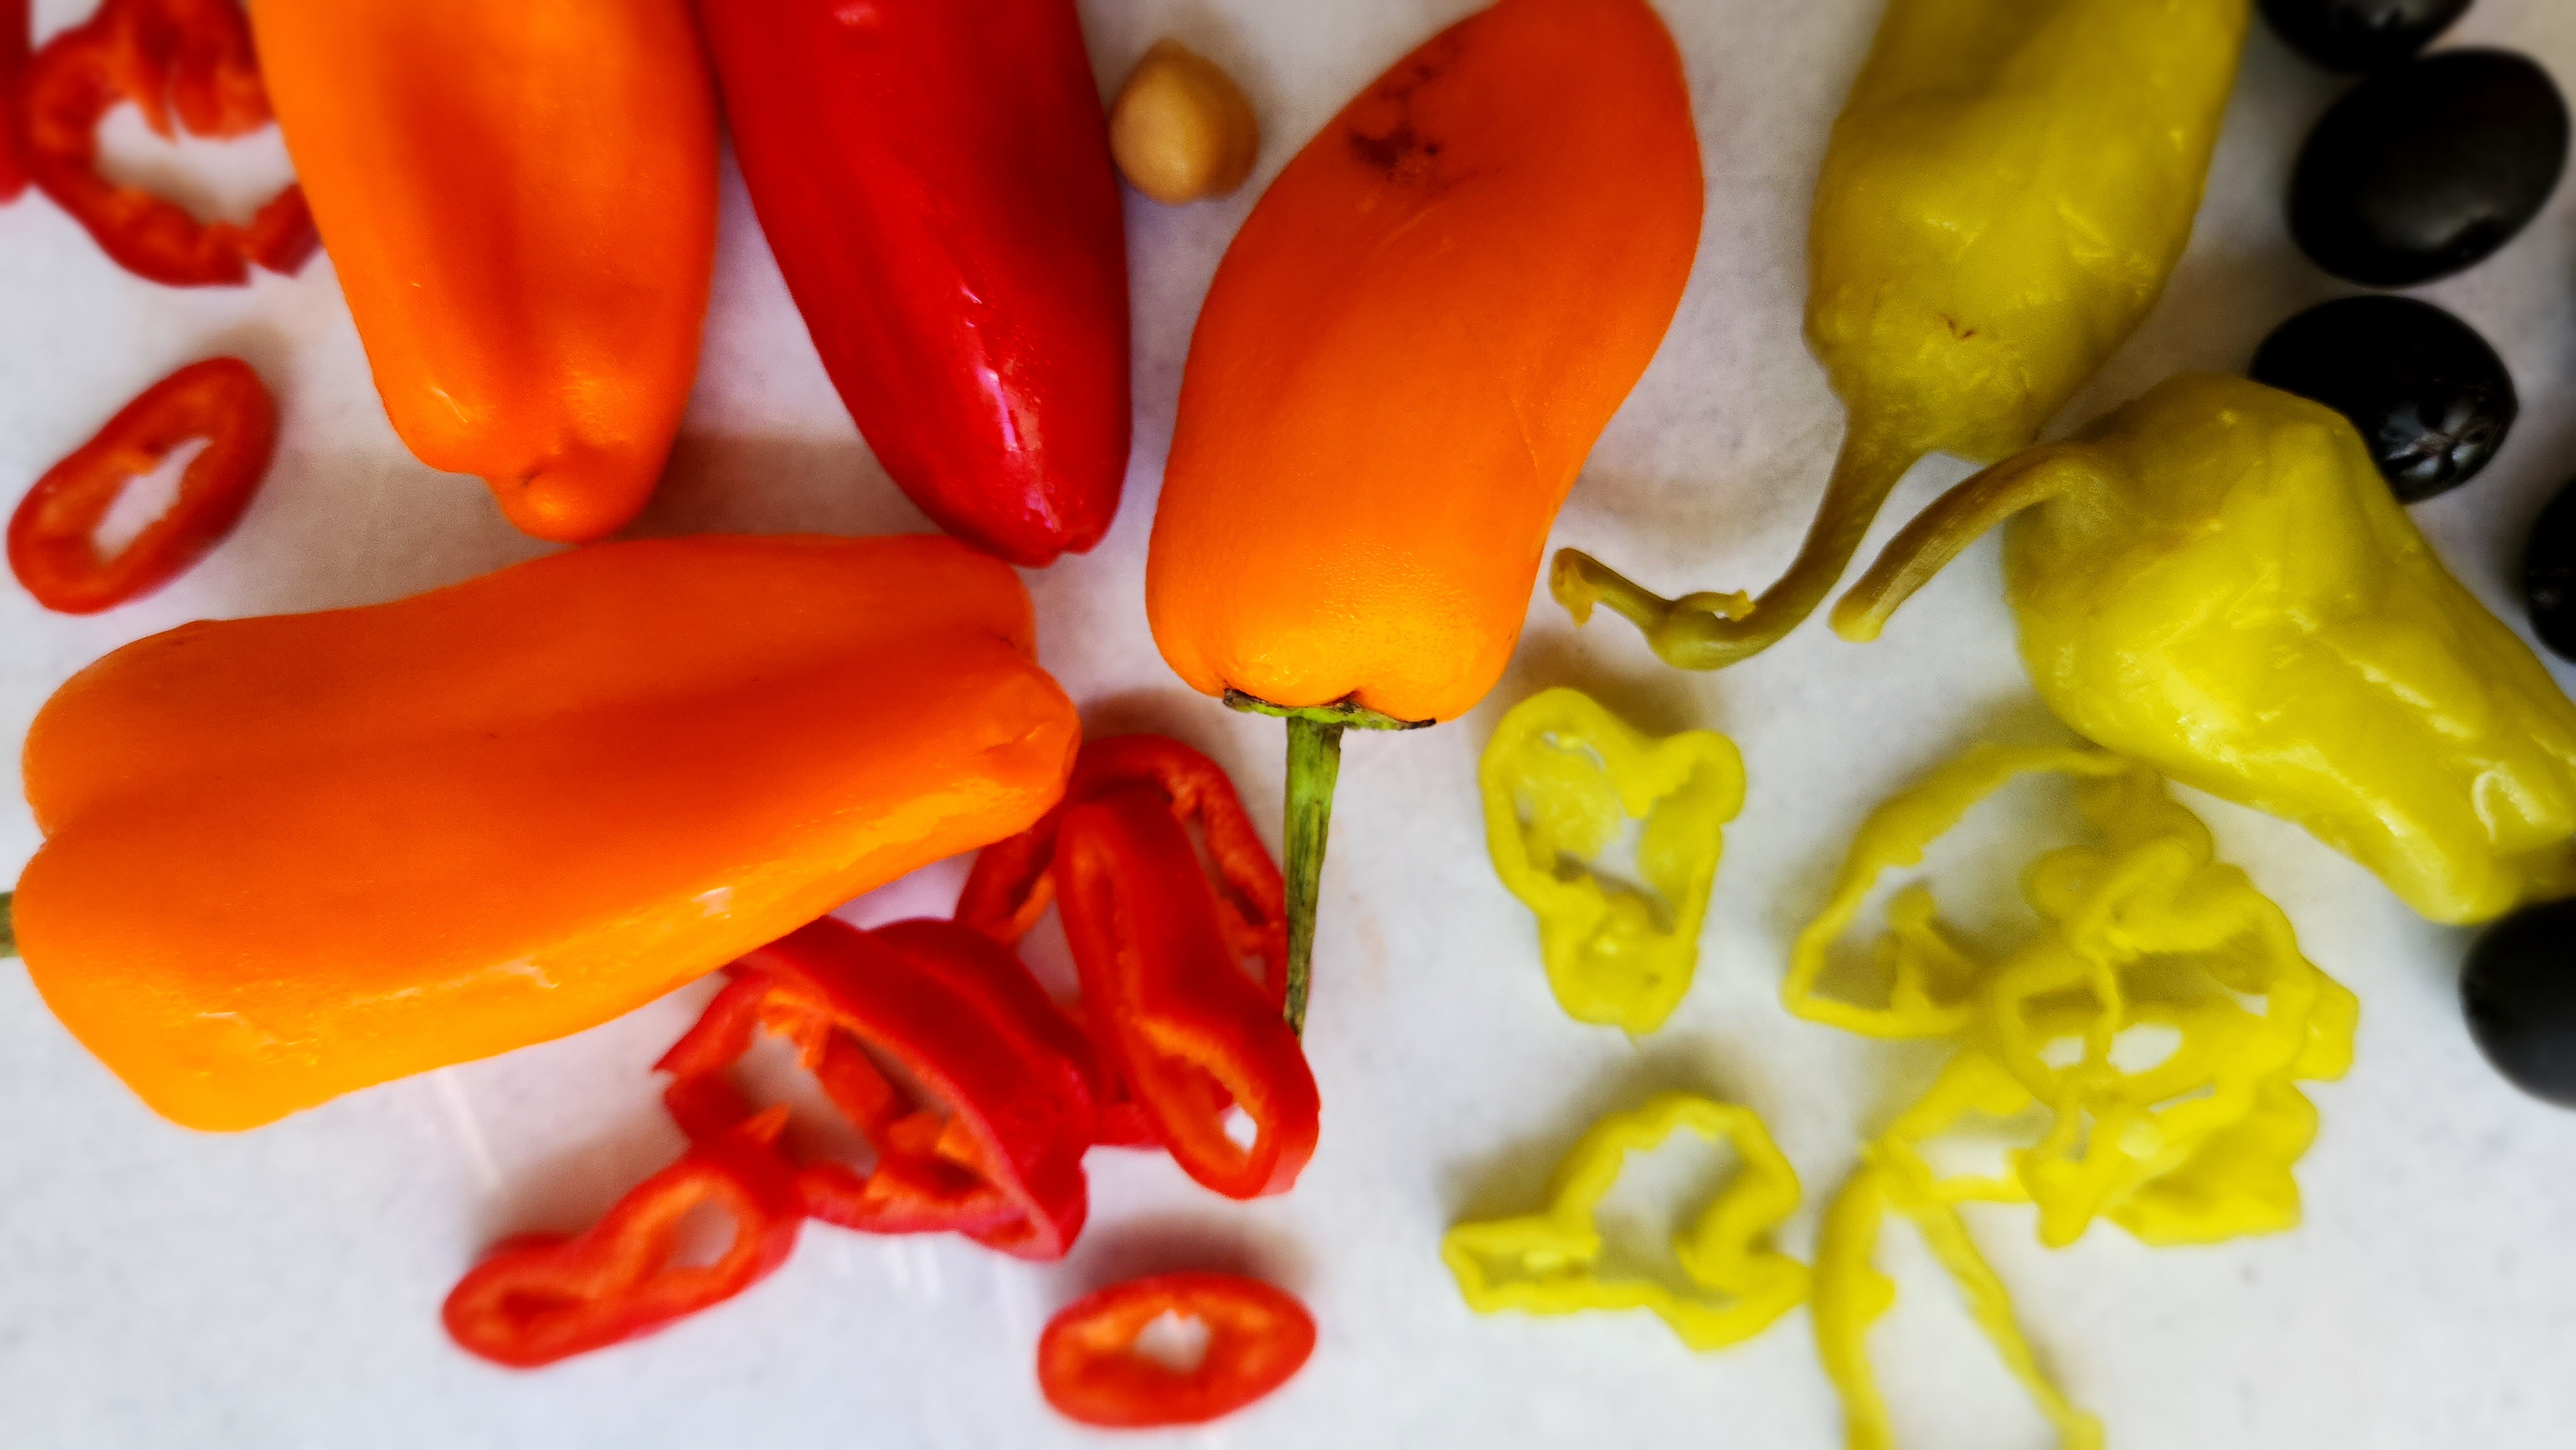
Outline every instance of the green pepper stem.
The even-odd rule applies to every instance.
[[[2057,497],[2093,472],[2085,445],[2064,443],[2031,448],[1992,466],[1953,487],[1908,524],[1832,611],[1831,626],[1839,636],[1858,643],[1875,640],[1895,610],[1978,537],[2025,509]]]
[[[1340,763],[1342,735],[1347,728],[1409,730],[1428,727],[1432,720],[1406,721],[1360,706],[1348,699],[1323,706],[1282,707],[1231,688],[1224,694],[1224,703],[1234,710],[1283,718],[1288,727],[1284,845],[1287,930],[1285,1016],[1293,1031],[1301,1034],[1309,991],[1311,957],[1320,881]]]
[[[0,892],[0,961],[16,957],[18,953],[14,929],[14,892]]]
[[[1338,780],[1344,725],[1294,716],[1287,718],[1286,819],[1284,837],[1287,924],[1287,970],[1284,1013],[1293,1031],[1301,1034],[1309,994],[1310,968],[1321,872],[1327,849],[1331,811]]]
[[[1659,657],[1675,667],[1702,670],[1719,669],[1759,654],[1798,627],[1828,596],[1858,550],[1887,495],[1922,455],[1922,448],[1891,440],[1881,431],[1855,419],[1807,537],[1789,569],[1756,599],[1739,592],[1697,592],[1666,601],[1576,549],[1560,550],[1550,571],[1550,591],[1580,625],[1603,603],[1638,625]]]

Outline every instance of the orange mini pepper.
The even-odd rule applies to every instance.
[[[37,715],[23,755],[27,798],[46,837],[13,902],[18,945],[37,989],[69,1029],[156,1110],[191,1128],[245,1129],[362,1086],[556,1037],[605,1021],[800,927],[853,896],[922,865],[1025,830],[1060,798],[1080,733],[1071,703],[1033,660],[1030,600],[1010,568],[946,539],[701,538],[612,544],[555,555],[390,605],[189,625],[120,649],[71,679]]]
[[[1644,0],[1502,0],[1434,37],[1372,84],[1304,148],[1272,185],[1226,253],[1195,329],[1149,557],[1146,604],[1158,646],[1186,683],[1236,705],[1289,716],[1290,1018],[1302,1016],[1314,900],[1342,728],[1435,723],[1470,709],[1500,676],[1523,623],[1551,524],[1594,441],[1648,364],[1678,307],[1698,244],[1704,187],[1685,79],[1671,36]]]
[[[692,383],[711,276],[716,212],[716,127],[712,83],[687,0],[449,0],[261,0],[253,7],[257,48],[273,108],[358,327],[393,427],[426,465],[485,477],[510,522],[540,539],[580,543],[614,533],[645,505],[661,473]]]

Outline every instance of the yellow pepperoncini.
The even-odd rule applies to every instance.
[[[2042,1243],[2063,1247],[2104,1216],[2150,1245],[2210,1242],[2293,1227],[2300,1211],[2292,1167],[2314,1139],[2317,1116],[2294,1082],[2337,1077],[2349,1066],[2358,1003],[2304,958],[2286,918],[2238,869],[2216,861],[2207,827],[2170,797],[2154,770],[2095,750],[1982,746],[1882,805],[1857,835],[1827,908],[1799,938],[1782,996],[1792,1013],[1875,1036],[1953,1038],[1959,1049],[1930,1090],[1863,1152],[1862,1165],[1829,1208],[1815,1266],[1814,1319],[1820,1355],[1844,1402],[1853,1450],[1884,1450],[1892,1436],[1864,1348],[1868,1326],[1893,1302],[1893,1287],[1869,1263],[1887,1209],[1905,1213],[1969,1299],[1974,1316],[2071,1448],[2098,1447],[2102,1429],[2049,1381],[2013,1318],[2009,1300],[1954,1208],[1967,1200],[2036,1205]],[[2041,929],[2001,960],[1982,961],[1941,923],[1929,892],[1917,886],[1897,895],[1874,958],[1888,989],[1883,1008],[1824,994],[1829,950],[1886,869],[1912,865],[1977,802],[2021,774],[2068,774],[2099,841],[2044,853],[2025,870],[2023,888]],[[2007,1122],[2036,1114],[2046,1119],[2034,1140],[2007,1153],[2002,1176],[1936,1173],[1925,1148],[1971,1117]]]
[[[1740,593],[1697,593],[1666,601],[1575,550],[1560,551],[1550,577],[1554,594],[1581,622],[1599,601],[1637,623],[1666,662],[1685,668],[1716,669],[1758,653],[1794,629],[1834,588],[1890,489],[1927,452],[1991,461],[2028,444],[2127,338],[2158,298],[2188,240],[2248,23],[2248,0],[1891,0],[1869,56],[1831,133],[1811,224],[1807,338],[1849,411],[1847,434],[1822,505],[1793,566],[1756,601]]]
[[[2576,889],[2576,710],[2522,642],[2444,569],[2381,479],[2358,433],[2332,410],[2239,378],[2191,374],[2171,379],[2064,442],[2031,449],[1962,483],[1910,524],[1834,613],[1838,633],[1873,639],[1892,610],[1976,536],[2009,517],[2004,570],[2025,663],[2040,694],[2066,724],[2099,745],[2151,763],[2180,781],[2298,823],[2372,870],[2415,910],[2436,921],[2466,924]]]
[[[1529,1216],[1455,1226],[1443,1239],[1442,1254],[1470,1308],[1482,1314],[1514,1309],[1538,1315],[1645,1308],[1660,1316],[1692,1350],[1707,1351],[1738,1343],[1759,1333],[1807,1296],[1809,1276],[1805,1266],[1767,1247],[1770,1234],[1800,1204],[1799,1180],[1756,1114],[1746,1108],[1679,1092],[1660,1095],[1636,1111],[1608,1116],[1594,1125],[1557,1168],[1548,1209]],[[1680,1271],[1707,1294],[1690,1294],[1652,1279],[1604,1279],[1598,1274],[1606,1246],[1594,1214],[1631,1152],[1649,1151],[1685,1129],[1712,1143],[1730,1142],[1739,1160],[1734,1176],[1696,1222],[1675,1235],[1674,1248]]]
[[[1746,780],[1737,748],[1715,732],[1691,731],[1658,740],[1640,734],[1577,689],[1555,688],[1530,697],[1504,716],[1478,767],[1491,857],[1503,884],[1538,916],[1543,961],[1558,1002],[1575,1019],[1647,1033],[1664,1023],[1693,979],[1702,923],[1722,850],[1722,828],[1741,808]],[[1586,863],[1609,847],[1630,819],[1643,821],[1634,856],[1643,889],[1607,879]]]

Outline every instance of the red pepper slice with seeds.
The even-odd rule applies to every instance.
[[[693,1145],[686,1156],[629,1191],[597,1224],[577,1235],[524,1235],[505,1241],[455,1285],[441,1313],[451,1339],[474,1355],[511,1368],[535,1368],[648,1334],[744,1291],[781,1265],[794,1249],[802,1217],[792,1173],[770,1146],[786,1117],[774,1111]],[[694,1208],[716,1204],[734,1220],[731,1246],[710,1265],[673,1265],[683,1221]]]
[[[725,1074],[764,1026],[790,1039],[831,1100],[869,1140],[878,1160],[866,1174],[829,1161],[795,1169],[799,1198],[810,1216],[863,1232],[958,1232],[1019,1257],[1060,1258],[1079,1233],[1087,1208],[1087,1184],[1079,1162],[1094,1133],[1089,1045],[1006,948],[953,922],[915,921],[864,932],[828,917],[745,957],[725,990],[658,1066],[674,1075],[665,1102],[684,1130],[699,1138],[725,1131],[750,1111]],[[888,1080],[870,1053],[882,1054],[938,1103],[918,1102]]]
[[[1042,1394],[1057,1411],[1084,1424],[1113,1428],[1142,1428],[1203,1423],[1227,1415],[1270,1394],[1302,1368],[1316,1344],[1316,1325],[1297,1299],[1268,1284],[1228,1273],[1186,1272],[1150,1276],[1114,1285],[1068,1305],[1049,1322],[1039,1341],[1037,1371]],[[1195,1369],[1177,1370],[1137,1351],[1138,1334],[1167,1313],[1196,1321],[1208,1331],[1204,1352]]]
[[[248,225],[200,222],[183,207],[143,189],[111,183],[98,172],[97,128],[117,103],[133,101],[157,134],[173,136],[173,118],[192,135],[223,139],[249,134],[271,122],[268,99],[257,68],[247,17],[236,0],[107,0],[89,20],[58,34],[33,55],[20,78],[20,140],[26,172],[40,189],[85,228],[108,256],[140,277],[173,286],[242,285],[252,265],[291,275],[311,256],[320,241],[301,189],[291,184],[259,209]]]
[[[276,435],[276,407],[254,370],[237,358],[221,357],[194,363],[161,380],[124,407],[92,438],[44,474],[16,509],[7,532],[7,554],[13,574],[46,608],[65,613],[92,614],[150,593],[189,568],[236,525],[269,467]],[[132,480],[155,469],[172,451],[199,437],[209,444],[184,470],[175,502],[125,548],[104,558],[95,544],[95,530]]]
[[[1198,1182],[1226,1196],[1243,1199],[1288,1191],[1316,1147],[1320,1099],[1301,1046],[1271,993],[1242,970],[1221,926],[1217,898],[1203,881],[1193,843],[1163,797],[1149,787],[1131,786],[1067,809],[1059,827],[1053,869],[1064,927],[1081,980],[1085,1020],[1105,1061],[1123,1080],[1177,1163]],[[1239,1144],[1227,1129],[1237,1109],[1251,1120],[1252,1140]]]

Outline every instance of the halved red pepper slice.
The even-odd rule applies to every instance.
[[[1068,1305],[1049,1322],[1040,1339],[1037,1370],[1042,1393],[1056,1410],[1077,1422],[1110,1428],[1139,1428],[1203,1423],[1227,1415],[1271,1393],[1301,1369],[1315,1347],[1317,1326],[1296,1298],[1257,1280],[1222,1273],[1186,1272],[1151,1276],[1114,1285]],[[1204,1354],[1194,1370],[1177,1371],[1136,1351],[1139,1332],[1166,1313],[1196,1320],[1208,1330]]]
[[[15,577],[47,608],[66,613],[94,613],[152,592],[186,570],[232,529],[248,506],[271,461],[276,433],[276,407],[254,370],[237,358],[221,357],[194,363],[161,380],[124,407],[93,437],[43,475],[17,508],[8,528],[7,553]],[[95,530],[132,480],[150,471],[174,450],[198,437],[209,444],[184,470],[177,498],[165,513],[113,557],[101,557],[94,540]]]
[[[1065,931],[1081,978],[1086,1022],[1106,1062],[1120,1075],[1178,1164],[1202,1185],[1242,1199],[1288,1191],[1316,1146],[1320,1100],[1301,1046],[1270,993],[1240,969],[1221,927],[1217,899],[1201,878],[1191,840],[1162,797],[1150,787],[1131,786],[1069,808],[1060,822],[1053,869]],[[1228,1118],[1238,1108],[1254,1128],[1250,1143],[1238,1143],[1228,1132]]]
[[[832,1100],[870,1140],[878,1161],[866,1175],[829,1161],[798,1167],[795,1180],[807,1214],[868,1233],[960,1232],[988,1245],[1033,1260],[1060,1258],[1079,1233],[1088,1202],[1080,1160],[1094,1129],[1087,1043],[1004,946],[952,922],[905,922],[867,933],[827,918],[744,958],[724,992],[658,1066],[675,1075],[665,1098],[676,1120],[695,1137],[722,1132],[749,1110],[725,1075],[763,1025],[789,1038]],[[948,1110],[914,1104],[876,1067],[871,1049],[897,1064]]]
[[[1263,986],[1284,1003],[1286,951],[1284,882],[1279,869],[1252,824],[1231,781],[1214,761],[1179,741],[1157,735],[1137,734],[1085,742],[1061,805],[1024,834],[987,847],[977,858],[960,899],[955,919],[1013,945],[1038,923],[1056,895],[1050,868],[1063,813],[1075,805],[1132,786],[1148,786],[1160,793],[1177,820],[1198,825],[1215,877],[1219,924],[1238,958],[1261,962]]]
[[[89,20],[58,34],[33,55],[20,80],[23,160],[34,184],[85,228],[112,259],[143,278],[174,286],[243,285],[251,263],[273,272],[293,274],[312,254],[320,241],[301,189],[291,184],[259,209],[248,226],[200,222],[177,204],[139,188],[112,184],[98,173],[96,128],[119,101],[134,101],[156,133],[172,136],[172,118],[193,135],[222,139],[249,134],[272,119],[245,15],[236,0],[107,0]]]
[[[1280,871],[1256,832],[1228,776],[1208,757],[1168,737],[1143,734],[1093,740],[1083,746],[1063,804],[1028,831],[981,851],[961,895],[955,919],[1006,943],[1017,943],[1056,900],[1054,867],[1059,830],[1066,808],[1116,790],[1144,785],[1158,792],[1177,821],[1197,826],[1216,874],[1206,887],[1215,900],[1218,924],[1235,960],[1259,963],[1264,991],[1284,1007],[1286,950],[1284,887]],[[1113,1068],[1105,1065],[1095,1088],[1099,1111],[1096,1142],[1107,1147],[1161,1147],[1155,1123]],[[1207,879],[1194,859],[1187,874],[1192,879]]]
[[[512,1368],[534,1368],[654,1332],[690,1314],[737,1295],[778,1267],[793,1251],[802,1218],[792,1174],[770,1145],[786,1118],[775,1111],[693,1144],[687,1154],[625,1195],[597,1224],[577,1235],[523,1235],[503,1242],[456,1285],[444,1304],[442,1318],[452,1339],[468,1352]],[[671,1265],[681,1224],[692,1209],[713,1202],[733,1218],[734,1236],[729,1249],[711,1265],[684,1267]]]

